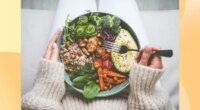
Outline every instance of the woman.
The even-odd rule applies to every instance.
[[[55,42],[57,39],[61,31],[62,30],[58,29],[50,41],[47,49],[44,56],[41,60],[38,72],[34,82],[34,85],[31,91],[24,95],[22,99],[22,109],[25,110],[171,110],[173,109],[169,101],[169,97],[161,87],[156,85],[158,80],[159,80],[163,73],[163,65],[160,56],[155,56],[151,57],[152,51],[160,49],[154,46],[147,46],[141,50],[143,51],[136,54],[135,61],[137,63],[134,63],[129,77],[130,83],[130,93],[125,95],[128,97],[123,97],[120,93],[114,96],[109,97],[105,98],[97,98],[89,101],[84,99],[82,96],[75,94],[71,93],[65,94],[68,89],[65,85],[64,80],[64,64],[57,62],[58,54],[59,50]]]

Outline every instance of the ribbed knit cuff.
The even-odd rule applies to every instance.
[[[164,71],[164,69],[156,69],[141,65],[140,65],[136,63],[134,63],[132,69],[130,73],[130,84],[131,90],[133,93],[142,92],[140,91],[147,93],[147,92],[151,92],[155,86],[155,85],[158,80],[162,75]]]
[[[130,83],[130,88],[129,103],[129,107],[130,109],[139,110],[150,110],[148,109],[156,110],[160,110],[158,109],[164,110],[167,101],[167,97],[164,92],[165,91],[160,91],[160,88],[158,92],[156,89],[156,83],[160,78],[162,75],[164,71],[162,68],[162,70],[158,69],[155,69],[134,63],[132,69],[130,73],[130,79],[129,77]]]
[[[34,82],[34,86],[32,91],[36,96],[40,96],[46,98],[54,99],[56,100],[60,100],[63,96],[65,92],[64,77],[64,64],[57,62],[49,60],[43,59],[42,58],[40,64],[39,69]]]

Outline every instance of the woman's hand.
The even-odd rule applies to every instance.
[[[49,43],[48,46],[44,55],[44,58],[50,60],[57,61],[59,51],[56,43],[55,43],[59,36],[61,32],[61,31],[60,27],[59,29],[57,29]]]
[[[162,60],[160,56],[152,55],[153,51],[159,50],[159,47],[150,45],[145,46],[142,50],[142,52],[139,52],[136,54],[135,61],[140,64],[146,66],[157,69],[162,69],[163,67]]]

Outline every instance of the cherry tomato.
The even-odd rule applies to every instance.
[[[106,52],[104,52],[106,53],[102,55],[102,59],[104,60],[108,60],[110,57],[110,53]]]
[[[113,65],[111,61],[109,60],[104,60],[102,66],[103,69],[112,69]]]

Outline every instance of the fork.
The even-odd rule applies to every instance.
[[[143,52],[141,50],[135,49],[130,49],[126,46],[125,45],[121,45],[108,41],[103,41],[103,48],[106,49],[111,50],[111,51],[123,54],[129,52],[127,51],[132,51]],[[166,57],[172,57],[173,55],[173,51],[169,49],[170,50],[159,50],[153,51],[153,55],[156,55]]]

